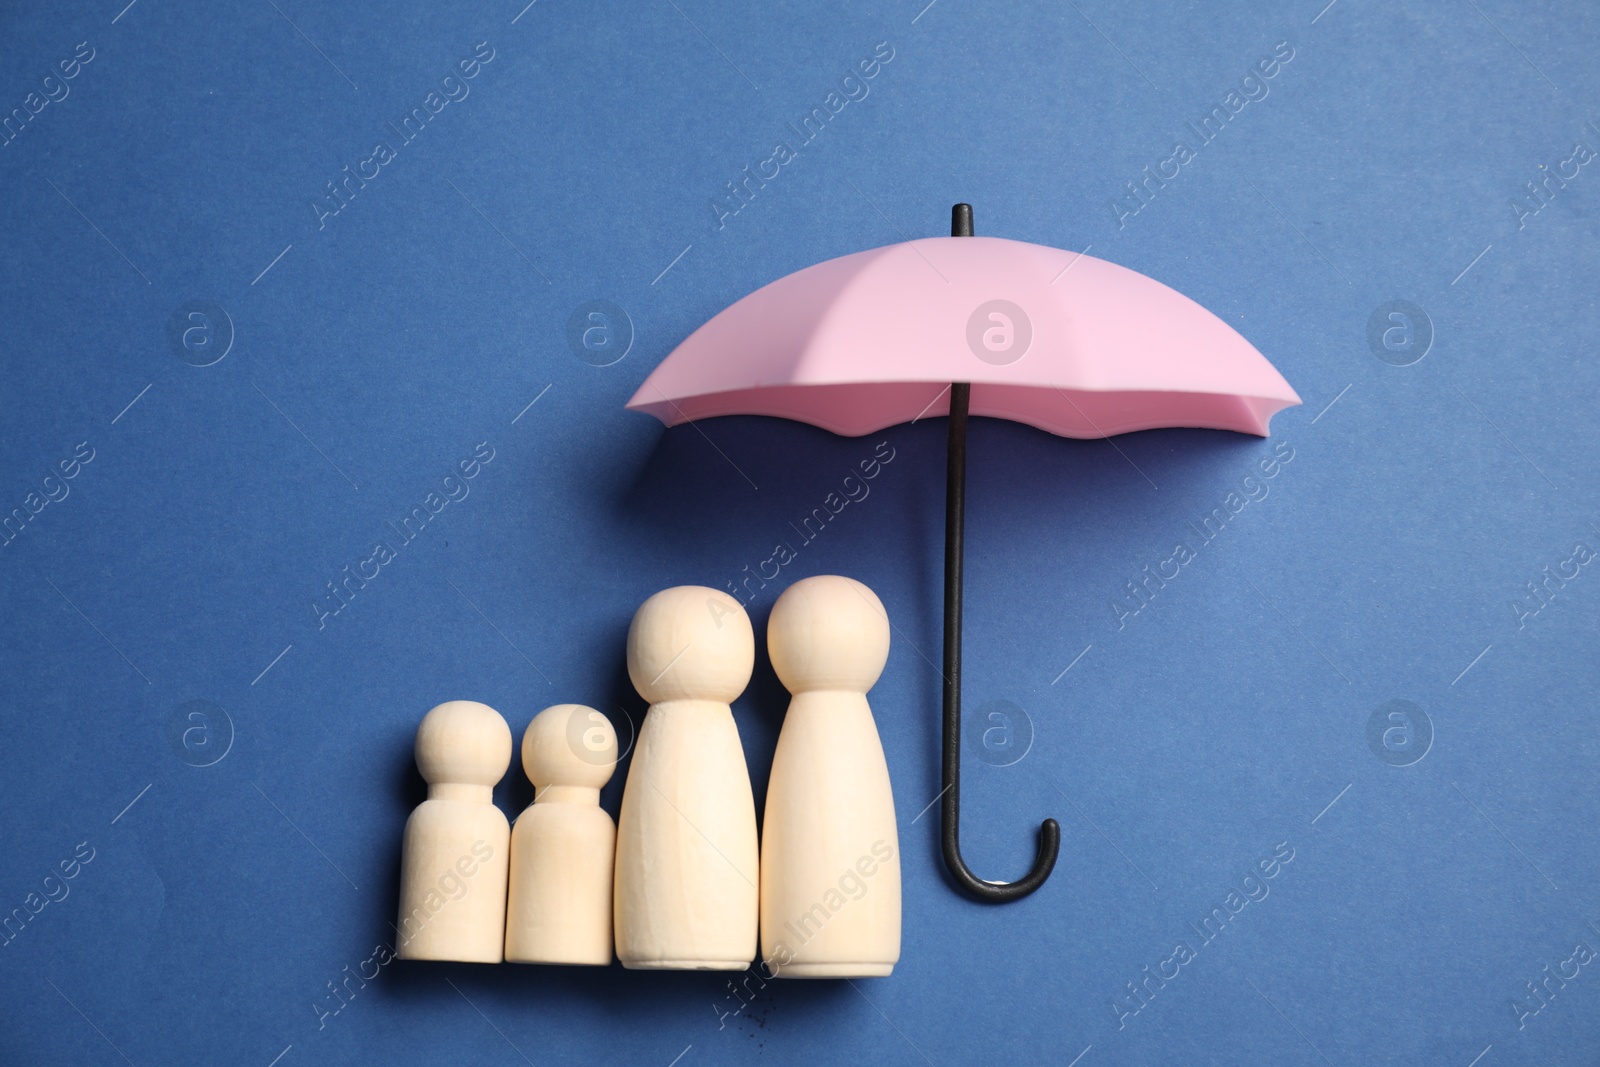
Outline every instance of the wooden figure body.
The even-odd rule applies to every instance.
[[[521,753],[524,769],[536,789],[535,800],[518,817],[512,830],[509,887],[505,939],[505,959],[522,963],[609,965],[612,959],[612,895],[616,829],[609,815],[599,807],[599,791],[611,778],[618,755],[617,738],[609,720],[592,708],[568,703],[547,708],[533,719],[524,736]]]
[[[424,718],[417,732],[415,756],[418,769],[429,784],[429,796],[407,819],[403,844],[397,951],[398,958],[496,963],[502,962],[509,855],[510,829],[506,818],[493,803],[492,789],[509,768],[512,735],[504,719],[491,707],[472,701],[451,701],[435,707]]]
[[[636,690],[652,704],[641,728],[625,787],[618,828],[614,906],[617,955],[625,967],[637,969],[743,970],[753,961],[757,946],[759,855],[753,795],[738,733],[729,705],[748,685],[754,661],[753,629],[741,605],[724,591],[686,585],[654,594],[635,614],[628,637],[628,669]]]
[[[761,957],[778,977],[807,978],[885,976],[899,959],[901,929],[900,853],[890,780],[880,739],[865,694],[877,681],[887,661],[891,632],[882,602],[867,586],[845,577],[819,576],[795,582],[775,602],[768,626],[768,650],[777,676],[793,694],[775,753],[766,799],[761,866]]]

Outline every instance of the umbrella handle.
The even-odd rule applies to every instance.
[[[959,841],[960,790],[962,583],[967,424],[971,383],[953,383],[950,388],[947,463],[944,650],[942,806],[941,810],[943,856],[949,872],[959,886],[978,901],[1001,904],[1021,899],[1036,890],[1050,877],[1059,854],[1060,828],[1056,820],[1047,817],[1041,825],[1038,847],[1032,868],[1023,878],[1011,883],[987,881],[974,875],[961,856]],[[952,207],[952,237],[974,236],[972,207],[962,202]]]
[[[960,794],[962,578],[967,419],[971,384],[957,383],[951,385],[947,467],[943,696],[942,841],[944,861],[952,877],[960,887],[980,902],[1005,903],[1023,898],[1042,886],[1051,874],[1059,854],[1060,827],[1054,818],[1045,819],[1040,828],[1038,848],[1033,866],[1023,878],[1009,883],[984,880],[973,874],[961,855],[959,841]]]

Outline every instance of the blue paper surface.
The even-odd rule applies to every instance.
[[[0,831],[4,1064],[785,1063],[1588,1064],[1600,1043],[1600,797],[1595,788],[1600,495],[1596,493],[1597,8],[1506,3],[1042,4],[733,5],[704,2],[383,5],[117,0],[0,14],[0,488],[5,744]],[[445,698],[489,702],[520,732],[542,706],[583,701],[611,714],[625,740],[645,709],[625,677],[623,634],[637,604],[669,584],[738,585],[882,443],[894,459],[750,600],[759,641],[773,597],[793,578],[841,572],[873,586],[896,625],[889,667],[871,697],[891,769],[904,856],[904,952],[890,979],[766,984],[727,975],[371,962],[393,933],[401,826],[425,792],[410,755],[419,716]],[[936,811],[944,426],[939,418],[854,440],[778,420],[731,418],[668,430],[622,406],[657,362],[705,319],[750,290],[817,260],[946,229],[954,201],[974,203],[978,232],[1088,251],[1174,286],[1237,327],[1305,397],[1264,439],[1177,429],[1084,443],[980,418],[970,440],[965,704],[976,730],[965,753],[963,846],[981,877],[1013,879],[1030,863],[1039,819],[1061,820],[1062,860],[1042,891],[1005,908],[967,902],[943,880]],[[760,805],[786,698],[764,657],[735,710]],[[531,797],[517,768],[495,793],[513,816]],[[374,576],[351,582],[380,540],[395,550]]]

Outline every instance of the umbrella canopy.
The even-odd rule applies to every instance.
[[[906,242],[841,257],[795,272],[745,297],[704,324],[655,369],[627,405],[672,425],[717,415],[756,414],[795,419],[852,437],[932,414],[948,414],[943,678],[942,841],[945,864],[957,885],[978,900],[1002,904],[1030,894],[1048,878],[1058,857],[1060,833],[1054,818],[1042,822],[1035,862],[1026,876],[1009,883],[978,878],[963,861],[959,847],[961,640],[967,421],[970,413],[1011,419],[1066,437],[1095,438],[1155,427],[1215,428],[1266,436],[1272,414],[1301,400],[1274,367],[1234,329],[1187,297],[1141,274],[1093,257],[1022,242],[973,236],[971,207],[960,203],[952,209],[952,236]]]
[[[948,410],[950,382],[971,382],[970,412],[1022,422],[1065,437],[1095,438],[1149,428],[1179,426],[1225,429],[1265,436],[1272,414],[1301,400],[1276,369],[1236,331],[1197,303],[1150,277],[1087,255],[1007,239],[938,237],[858,252],[805,268],[747,295],[700,327],[648,376],[627,407],[654,415],[667,425],[728,414],[760,414],[799,420],[851,437]]]

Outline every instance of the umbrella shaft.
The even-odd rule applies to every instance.
[[[954,837],[959,801],[961,714],[961,690],[963,575],[967,424],[971,385],[967,383],[953,383],[950,389],[948,434],[944,588],[943,709],[943,746],[942,793],[946,832]]]
[[[967,434],[971,384],[957,382],[950,386],[947,457],[943,680],[942,849],[949,874],[966,893],[981,902],[1004,903],[1030,895],[1049,877],[1059,853],[1059,826],[1053,818],[1041,823],[1038,851],[1032,869],[1021,879],[1008,883],[979,879],[961,857],[959,841],[960,751],[961,736],[962,584]],[[952,237],[969,237],[974,235],[972,208],[963,202],[952,208]]]

